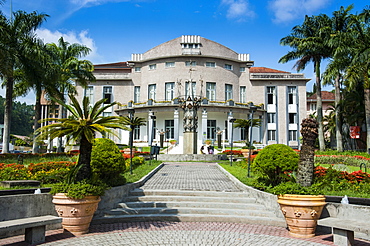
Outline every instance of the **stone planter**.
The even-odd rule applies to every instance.
[[[278,202],[280,205],[281,210],[285,217],[289,230],[289,234],[294,237],[301,238],[310,238],[315,236],[315,232],[317,224],[317,220],[319,219],[323,209],[326,204],[325,200],[325,196],[321,195],[294,195],[286,194],[278,196]]]
[[[98,206],[99,201],[101,200],[99,196],[87,196],[82,199],[73,199],[68,197],[63,193],[58,193],[53,196],[53,202],[55,206],[55,209],[59,216],[62,217],[62,225],[64,229],[68,231],[74,235],[80,235],[88,233],[90,223],[96,210]]]

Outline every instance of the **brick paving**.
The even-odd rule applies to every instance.
[[[74,236],[67,232],[63,232],[63,229],[47,231],[46,236],[46,241],[43,245],[56,245],[64,246],[77,245],[81,246],[110,245],[121,245],[138,246],[149,245],[153,246],[212,245],[228,246],[231,245],[269,245],[273,246],[278,245],[299,245],[305,246],[328,245],[334,245],[331,234],[321,234],[309,239],[299,239],[289,236],[287,228],[260,225],[232,223],[210,222],[132,222],[130,223],[118,223],[95,225],[91,225],[90,229],[90,233],[79,236]],[[240,191],[225,175],[221,173],[215,165],[211,163],[204,164],[196,163],[175,163],[166,165],[147,182],[142,188],[147,189],[169,189],[192,190],[231,191]],[[0,245],[15,246],[23,246],[28,245],[23,241],[25,236],[18,236],[2,239],[0,239]],[[356,239],[354,245],[361,246],[370,246],[370,242]]]
[[[166,164],[151,178],[140,188],[147,189],[164,190],[168,189],[187,190],[214,191],[241,192],[241,191],[226,175],[222,173],[214,163],[204,163],[179,162],[175,163],[170,163]]]

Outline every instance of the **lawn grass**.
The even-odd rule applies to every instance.
[[[54,155],[43,156],[23,155],[23,165],[27,166],[31,163],[50,162],[69,161],[73,161],[73,162],[77,161],[78,156],[55,155],[53,156]],[[9,155],[9,157],[7,158],[2,158],[0,159],[0,163],[8,164],[12,164],[16,163],[17,164],[21,164],[20,160],[17,155]]]
[[[145,176],[155,168],[163,162],[159,161],[153,160],[152,159],[151,164],[149,164],[150,162],[149,161],[145,161],[145,163],[133,169],[133,173],[131,174],[130,175],[130,171],[124,173],[124,177],[126,178],[126,182],[129,183],[133,183],[138,181]]]

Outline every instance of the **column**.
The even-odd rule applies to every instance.
[[[174,135],[175,139],[177,142],[178,144],[179,142],[179,115],[178,108],[175,108],[174,113]]]
[[[202,125],[201,132],[202,138],[201,136],[202,142],[203,145],[207,137],[207,124],[208,114],[206,109],[204,108],[203,107],[202,114]]]

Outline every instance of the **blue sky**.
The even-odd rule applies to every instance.
[[[359,0],[350,2],[342,0],[201,0],[6,0],[4,5],[0,7],[4,14],[9,16],[11,5],[13,10],[36,11],[51,15],[38,31],[39,36],[47,43],[56,42],[62,36],[70,43],[81,43],[91,48],[92,52],[87,58],[96,64],[117,62],[131,60],[131,53],[142,53],[162,43],[184,35],[199,35],[224,45],[239,53],[249,53],[251,59],[255,61],[255,66],[260,66],[292,72],[296,72],[293,68],[294,62],[283,64],[278,63],[279,58],[288,52],[290,47],[280,46],[280,39],[290,34],[291,28],[302,23],[305,15],[331,14],[341,6],[347,6],[352,3],[355,7],[353,12],[360,12],[365,6],[367,1]],[[16,101],[23,101],[29,104],[34,104],[34,96],[31,94],[24,98],[17,98]],[[303,73],[309,78],[313,78],[313,68],[311,64]],[[308,91],[312,90],[313,80],[307,86]],[[1,95],[5,94],[0,90]]]

